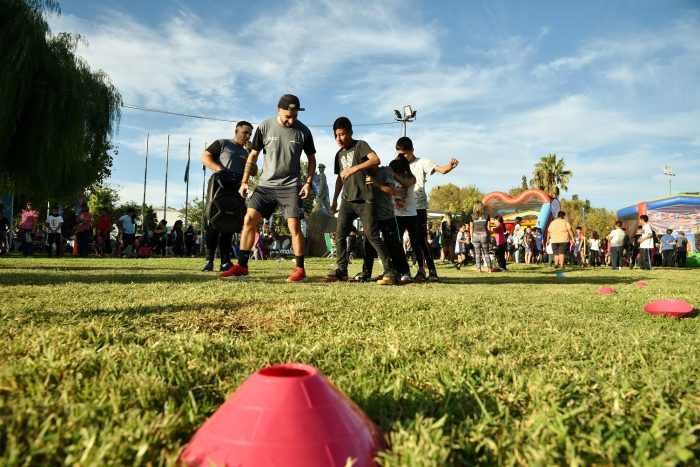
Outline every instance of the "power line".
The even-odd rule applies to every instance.
[[[239,122],[240,120],[225,119],[213,117],[189,114],[178,112],[170,111],[123,103],[122,107],[136,110],[183,117],[200,119],[233,123]],[[363,123],[357,124],[353,123],[353,127],[381,126],[390,125],[394,125],[399,122],[381,122],[379,123]],[[307,127],[333,127],[329,124],[312,124]],[[255,124],[259,124],[261,122],[252,122]]]

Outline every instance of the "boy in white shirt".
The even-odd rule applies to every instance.
[[[641,228],[642,230],[642,234],[639,240],[640,247],[639,248],[639,264],[641,269],[651,270],[651,250],[654,248],[653,231],[651,227],[648,223],[648,215],[641,215],[639,218],[642,224]]]
[[[56,245],[56,257],[60,257],[62,252],[61,247],[62,239],[61,230],[64,220],[60,214],[57,206],[53,206],[50,211],[50,213],[47,217],[46,223],[48,236],[47,240],[48,252],[48,257],[52,257],[52,247],[55,242]]]

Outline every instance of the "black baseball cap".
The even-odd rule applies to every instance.
[[[280,99],[277,107],[284,110],[291,110],[304,111],[305,109],[301,107],[298,97],[290,94],[284,94]]]

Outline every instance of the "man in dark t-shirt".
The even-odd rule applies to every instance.
[[[363,225],[366,237],[377,252],[384,269],[383,278],[378,282],[383,285],[393,285],[396,280],[395,275],[387,249],[379,234],[378,226],[372,207],[373,192],[372,186],[367,184],[367,170],[378,166],[380,162],[376,154],[365,141],[353,139],[352,125],[348,117],[340,117],[334,121],[333,129],[336,141],[340,147],[335,158],[335,168],[334,172],[337,176],[331,209],[338,212],[338,219],[336,231],[337,269],[331,272],[325,277],[324,281],[348,280],[347,240],[353,221],[359,217]],[[338,210],[338,198],[342,190],[342,202]]]
[[[252,133],[252,125],[246,121],[241,121],[237,123],[233,139],[222,139],[214,141],[203,153],[201,157],[201,163],[216,173],[225,169],[242,177],[248,156],[248,151],[246,147]],[[221,264],[220,271],[224,272],[229,270],[232,266],[230,259],[231,255],[232,237],[235,232],[220,232],[209,224],[206,228],[206,260],[202,271],[213,271],[213,265],[217,246],[219,247]],[[237,191],[239,187],[226,187]],[[251,172],[257,173],[257,165]],[[210,183],[214,182],[212,177]]]
[[[302,200],[308,197],[311,192],[311,185],[316,169],[315,148],[312,135],[309,129],[297,119],[299,111],[303,111],[298,98],[290,94],[285,94],[280,98],[277,108],[277,116],[263,121],[256,130],[253,138],[252,147],[245,165],[239,192],[244,199],[248,193],[248,179],[261,151],[264,155],[263,171],[257,187],[250,198],[241,236],[238,264],[218,276],[225,279],[247,278],[248,274],[248,261],[255,242],[255,235],[261,219],[270,217],[278,206],[282,208],[291,234],[296,264],[295,268],[287,279],[288,283],[305,281],[304,256],[305,239],[301,229],[301,219],[303,215]],[[307,173],[303,181],[300,172],[302,151],[306,154],[308,161]]]

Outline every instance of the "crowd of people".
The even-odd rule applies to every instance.
[[[18,249],[23,258],[32,258],[36,251],[46,253],[48,257],[60,257],[68,253],[84,257],[92,255],[102,257],[148,258],[154,256],[172,256],[181,257],[198,255],[200,236],[191,225],[183,231],[183,221],[177,220],[171,228],[167,228],[167,221],[162,220],[152,228],[147,225],[142,226],[141,232],[137,234],[137,217],[135,208],[129,208],[127,213],[115,219],[103,207],[95,220],[86,206],[82,206],[74,216],[73,226],[68,230],[58,206],[51,206],[44,222],[39,219],[39,213],[33,206],[32,201],[28,201],[21,212],[16,230],[12,233],[10,221],[4,215],[0,219],[0,254],[8,254],[14,248]],[[0,204],[0,212],[4,212],[4,206]]]
[[[363,242],[357,252],[363,259],[362,267],[353,279],[362,282],[375,280],[382,285],[439,281],[434,257],[459,269],[473,261],[477,272],[507,271],[508,262],[531,264],[545,263],[561,269],[566,264],[650,269],[654,265],[684,267],[687,242],[683,232],[658,236],[649,225],[647,216],[641,215],[639,230],[630,236],[619,221],[607,236],[594,231],[588,237],[580,226],[573,230],[562,210],[544,232],[517,219],[511,230],[502,217],[490,218],[481,202],[476,202],[470,217],[459,225],[448,213],[436,229],[429,229],[425,185],[428,175],[449,173],[460,163],[453,157],[443,166],[415,154],[412,140],[404,136],[395,141],[396,154],[388,165],[382,165],[378,156],[366,141],[354,138],[352,123],[347,117],[338,117],[333,124],[334,137],[339,147],[334,160],[335,185],[330,211],[337,214],[337,227],[333,235],[336,253],[336,266],[320,280],[327,282],[349,279],[350,249],[348,239],[359,238],[354,220],[361,219]],[[184,229],[180,219],[170,228],[164,218],[152,227],[145,224],[137,236],[136,210],[132,208],[115,220],[103,208],[95,222],[85,205],[75,215],[74,253],[82,257],[90,254],[132,257],[173,256],[194,256],[206,243],[204,271],[213,271],[217,250],[221,261],[218,276],[223,279],[243,279],[249,276],[249,260],[265,254],[263,246],[274,242],[274,233],[260,229],[261,223],[280,208],[289,228],[295,266],[287,282],[306,281],[304,262],[305,236],[302,202],[309,196],[316,166],[314,141],[310,129],[298,120],[298,113],[304,110],[296,96],[285,94],[278,100],[277,115],[262,122],[254,132],[250,122],[238,121],[233,138],[216,140],[201,155],[202,164],[214,171],[209,188],[225,195],[229,207],[222,210],[228,216],[215,221],[210,215],[204,236],[195,232],[192,225]],[[23,257],[32,257],[35,239],[42,238],[48,255],[61,256],[65,244],[64,221],[56,205],[42,224],[31,202],[27,202],[20,219],[17,234]],[[258,174],[257,159],[263,154],[263,170],[255,190],[248,196],[250,177]],[[7,251],[9,224],[5,218],[0,225],[0,251]],[[379,258],[383,271],[372,280],[374,257]],[[308,162],[306,173],[301,173],[301,153],[306,155]],[[117,239],[111,237],[116,223]]]

